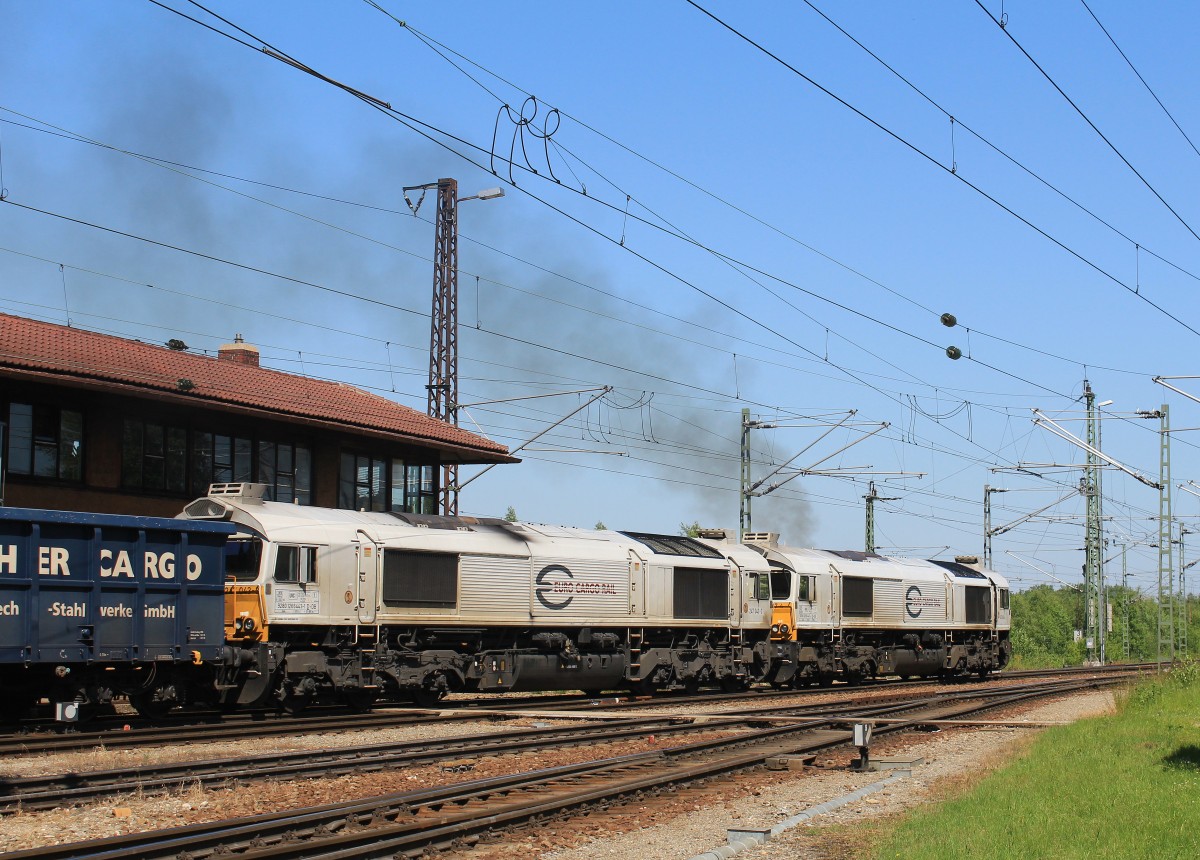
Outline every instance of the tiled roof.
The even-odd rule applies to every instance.
[[[469,452],[484,462],[511,460],[505,447],[483,437],[431,418],[418,411],[350,385],[304,377],[224,359],[198,355],[65,326],[0,314],[0,368],[23,369],[66,379],[106,383],[142,390],[148,397],[160,391],[212,406],[223,404],[267,411],[281,415],[333,422],[345,428],[388,433],[427,444]]]

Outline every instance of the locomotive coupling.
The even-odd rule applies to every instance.
[[[255,652],[251,650],[226,645],[221,650],[221,654],[220,661],[223,666],[239,668],[243,666],[252,666],[256,664],[257,660]]]

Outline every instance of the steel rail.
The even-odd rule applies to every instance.
[[[294,716],[257,713],[249,717],[228,717],[219,722],[210,722],[212,714],[204,714],[205,722],[198,724],[178,720],[166,725],[99,731],[74,731],[58,734],[26,733],[0,735],[0,756],[83,750],[102,746],[111,749],[228,739],[231,733],[244,738],[292,735],[301,732],[337,732],[420,724],[434,720],[470,720],[478,717],[471,710],[488,710],[491,718],[501,718],[506,711],[515,714],[546,709],[547,704],[559,711],[593,711],[599,709],[636,711],[674,705],[711,704],[732,701],[788,699],[797,696],[826,695],[861,687],[837,686],[778,690],[758,689],[740,693],[710,693],[693,696],[665,695],[646,698],[627,698],[628,692],[598,697],[565,696],[525,697],[515,702],[496,699],[445,702],[441,708],[425,710],[394,708],[363,714],[330,713]],[[1053,677],[1062,675],[1142,672],[1158,667],[1153,663],[1089,668],[1071,668],[995,674],[994,680],[1024,677]],[[868,688],[938,682],[933,678],[919,678],[905,682],[891,680],[872,685]]]
[[[241,756],[7,779],[0,778],[0,814],[64,806],[124,792],[161,792],[184,786],[207,785],[289,778],[309,778],[441,762],[486,754],[507,754],[559,747],[615,742],[652,734],[712,731],[719,727],[683,722],[671,716],[552,728],[508,730],[500,733],[461,735],[421,741],[293,751],[267,755],[256,754],[251,761]]]
[[[549,816],[559,816],[571,810],[760,765],[768,757],[827,749],[849,742],[850,732],[825,728],[851,718],[804,720],[731,739],[719,739],[588,763],[319,807],[12,853],[5,860],[114,860],[134,856],[148,860],[186,855],[199,860],[217,852],[251,860],[274,860],[317,856],[347,860],[393,856],[446,845],[477,834]],[[975,701],[944,703],[910,714],[905,722],[879,727],[877,734],[897,732],[923,724],[1089,687],[1111,686],[1122,680],[1115,678],[1087,679],[1034,689],[974,691]]]

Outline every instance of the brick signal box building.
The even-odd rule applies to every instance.
[[[258,349],[239,341],[222,347],[216,358],[0,313],[0,419],[5,425],[3,456],[3,504],[14,506],[173,517],[188,499],[203,495],[211,483],[251,481],[266,484],[271,499],[330,507],[436,513],[440,465],[517,462],[504,446],[353,386],[260,368]]]

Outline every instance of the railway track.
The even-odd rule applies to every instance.
[[[884,698],[810,705],[779,705],[688,717],[672,715],[550,728],[511,729],[496,733],[453,736],[440,739],[255,755],[251,765],[245,758],[233,757],[0,780],[0,815],[78,804],[121,793],[157,793],[187,787],[241,784],[260,780],[329,777],[345,774],[452,761],[489,754],[510,754],[561,747],[610,743],[655,735],[664,736],[722,730],[745,730],[753,726],[783,721],[837,721],[870,719],[979,697],[977,692],[966,691],[929,697],[898,694]],[[1045,684],[1006,688],[1007,694],[1043,694],[1048,689]]]
[[[422,851],[468,844],[495,831],[584,809],[760,766],[772,756],[811,753],[847,744],[852,736],[844,723],[857,717],[847,714],[802,718],[735,736],[543,770],[309,808],[12,853],[5,860],[67,860],[106,860],[134,856],[147,860],[186,857],[201,860],[217,855],[255,860],[283,860],[319,856],[350,860],[415,855]],[[875,709],[877,718],[890,713],[900,721],[877,727],[876,735],[900,731],[938,720],[957,719],[1041,697],[1120,683],[1117,677],[950,694],[951,701],[882,706]]]
[[[608,743],[654,735],[662,736],[743,728],[762,722],[764,717],[819,718],[823,717],[860,718],[920,705],[900,697],[881,702],[828,703],[811,707],[783,706],[744,709],[722,715],[701,714],[691,719],[674,715],[583,724],[554,728],[510,729],[498,733],[464,735],[404,743],[392,743],[255,755],[251,767],[245,758],[233,757],[39,776],[0,779],[0,814],[51,808],[87,802],[113,794],[162,792],[182,787],[205,786],[288,778],[329,777],[349,773],[460,760],[466,757],[493,754],[509,754],[567,746]],[[710,723],[715,715],[720,722]]]
[[[662,707],[702,705],[749,701],[760,702],[799,696],[820,695],[852,689],[841,684],[833,688],[813,687],[775,691],[763,688],[741,693],[708,693],[697,695],[666,695],[649,698],[635,698],[626,692],[601,696],[533,696],[510,699],[495,697],[448,701],[440,709],[382,708],[362,715],[336,710],[292,716],[271,712],[220,716],[204,713],[201,723],[173,720],[163,724],[111,721],[107,728],[59,729],[0,734],[0,756],[76,751],[102,747],[110,749],[142,748],[183,743],[199,743],[236,738],[265,738],[307,733],[340,732],[423,724],[432,719],[465,721],[479,719],[478,711],[487,709],[489,719],[503,719],[503,713],[519,714],[530,711],[575,711],[618,710],[631,712]],[[1155,670],[1157,664],[1141,664],[1134,666],[1112,666],[1087,669],[1072,668],[1009,673],[997,676],[999,680],[1044,677],[1065,677],[1111,673],[1119,675]],[[891,679],[863,687],[893,686],[900,687],[922,682],[918,679],[907,683]]]

